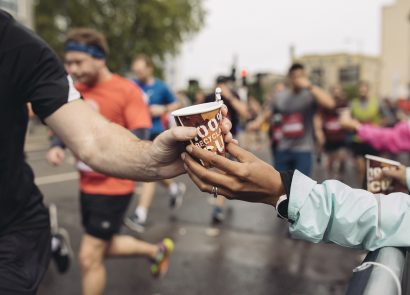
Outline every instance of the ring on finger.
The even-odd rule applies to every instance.
[[[218,187],[214,186],[213,185],[211,193],[213,194],[214,198],[217,198],[218,194]]]

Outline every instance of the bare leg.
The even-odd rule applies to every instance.
[[[224,207],[225,199],[224,197],[219,195],[216,199],[215,201],[215,205],[222,208]]]
[[[82,239],[79,256],[79,260],[82,276],[82,285],[83,295],[101,295],[105,287],[106,277],[106,270],[104,264],[103,265],[104,254],[108,246],[108,242],[102,240],[89,235],[85,234]]]
[[[158,251],[158,245],[152,244],[142,241],[130,236],[124,235],[115,235],[112,239],[107,249],[106,254],[108,256],[142,256],[154,258]]]
[[[146,209],[148,211],[149,207],[150,208],[154,195],[155,191],[155,187],[156,183],[155,182],[152,182],[148,183],[143,183],[141,194],[141,198],[140,196],[138,207],[142,207]]]
[[[165,187],[169,188],[171,184],[172,183],[174,182],[170,179],[163,179],[162,181],[161,179],[161,184]]]

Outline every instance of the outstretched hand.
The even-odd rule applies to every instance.
[[[168,178],[172,178],[181,174],[186,173],[180,155],[184,148],[184,143],[194,138],[197,134],[197,129],[193,127],[175,127],[160,134],[149,147],[148,154],[148,162],[147,164],[156,170],[156,176],[153,178],[161,179]],[[228,111],[225,105],[221,110],[223,117],[221,128],[224,135],[224,139],[225,143],[235,142],[230,131],[232,127],[232,123],[226,118]]]
[[[235,199],[250,202],[262,203],[275,206],[278,199],[284,193],[284,189],[279,172],[275,170],[272,166],[261,160],[251,153],[245,150],[233,143],[226,144],[227,151],[239,161],[233,161],[200,148],[191,145],[187,147],[188,153],[183,153],[182,156],[185,164],[185,168],[193,182],[197,185],[202,192],[214,193],[213,187],[217,187],[217,193],[231,199]],[[217,168],[212,170],[206,168],[192,158],[200,159],[211,166]]]
[[[406,187],[407,187],[406,174],[406,167],[403,165],[402,165],[398,167],[394,167],[388,168],[386,167],[382,169],[382,172],[384,176],[390,177],[396,180]]]

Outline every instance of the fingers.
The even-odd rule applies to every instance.
[[[187,147],[188,153],[193,157],[201,160],[209,164],[213,167],[220,169],[220,170],[232,175],[237,175],[237,172],[241,170],[241,164],[237,162],[228,159],[224,157],[192,145]]]
[[[223,188],[227,189],[238,186],[237,180],[233,177],[228,176],[223,173],[219,173],[206,168],[193,159],[190,155],[185,153],[183,157],[187,170],[192,174],[196,175],[200,179],[210,184]]]
[[[234,140],[232,135],[230,132],[224,136],[224,142],[227,143],[225,144],[230,143]]]
[[[383,168],[382,171],[383,175],[388,177],[397,178],[395,179],[405,177],[405,170],[404,166],[400,166],[399,168]]]
[[[222,121],[221,128],[223,133],[225,134],[230,132],[232,128],[232,124],[230,120],[226,118],[225,117]]]
[[[255,156],[251,153],[247,151],[242,148],[237,144],[230,144],[230,143],[226,145],[226,150],[233,156],[241,162],[244,163],[244,162],[248,162],[255,158]]]
[[[228,114],[228,109],[226,105],[222,105],[221,110],[223,117],[226,117]]]
[[[157,137],[155,141],[157,142],[161,145],[168,147],[170,146],[174,146],[175,142],[180,141],[188,141],[196,136],[197,132],[196,128],[192,127],[174,127],[174,128],[167,130],[163,132]]]
[[[218,188],[217,193],[228,198],[232,198],[233,196],[232,192],[229,191],[219,186],[207,183],[202,180],[189,169],[186,170],[188,174],[191,179],[199,189],[203,192],[209,193],[213,194],[213,188],[214,186]]]

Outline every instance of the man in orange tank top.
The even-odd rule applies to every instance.
[[[79,256],[83,285],[83,294],[102,294],[105,284],[106,270],[103,262],[106,257],[117,256],[144,256],[152,260],[151,271],[154,276],[163,275],[167,269],[169,255],[173,249],[173,242],[168,238],[157,244],[150,244],[136,239],[130,236],[118,234],[126,211],[134,191],[135,182],[130,180],[115,178],[94,171],[83,162],[77,161],[77,168],[80,174],[80,197],[82,222],[85,232],[82,239]],[[107,44],[103,35],[91,29],[73,29],[68,35],[65,45],[65,63],[67,72],[75,78],[77,89],[81,94],[86,103],[110,121],[124,127],[142,139],[147,139],[152,120],[140,89],[127,79],[110,72],[106,64]],[[47,155],[49,162],[55,165],[60,164],[64,158],[64,151],[62,142],[55,140]]]

